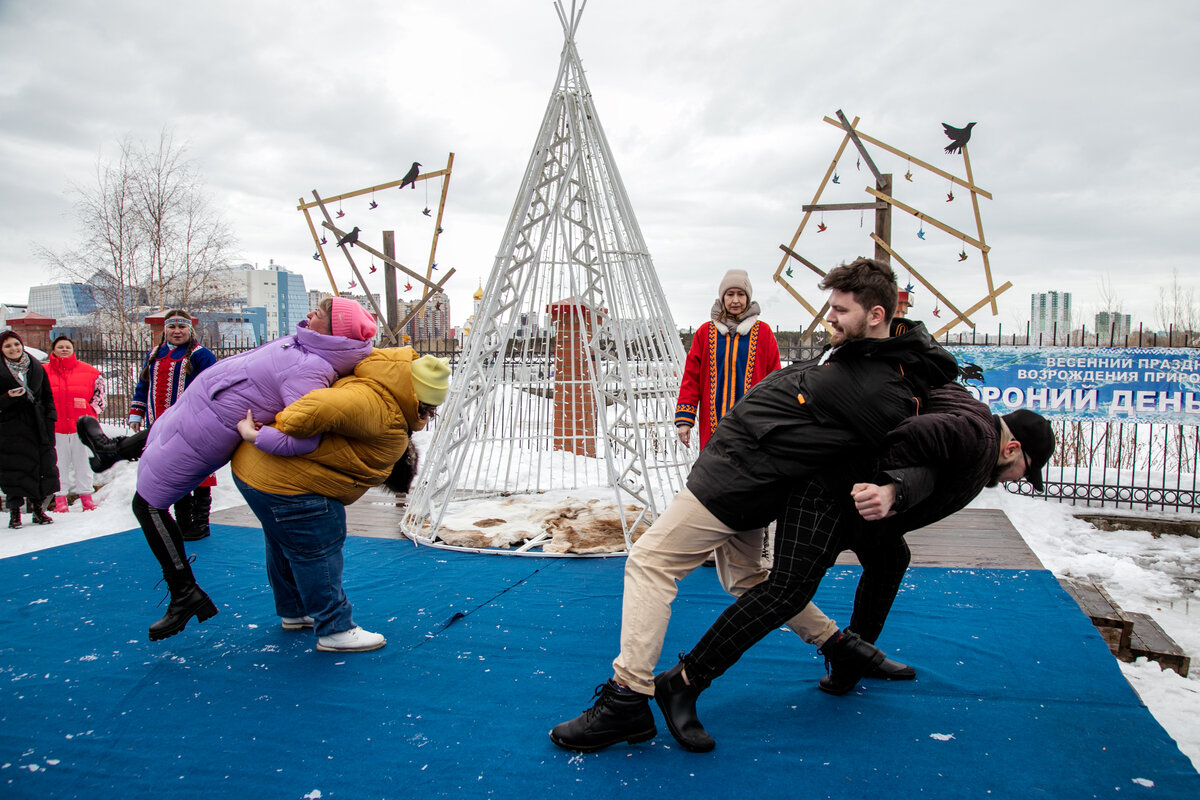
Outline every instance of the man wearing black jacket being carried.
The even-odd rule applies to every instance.
[[[878,453],[887,433],[920,409],[931,388],[947,383],[958,374],[954,357],[937,345],[920,322],[902,336],[888,338],[889,323],[897,302],[896,278],[888,265],[864,257],[830,271],[820,287],[831,291],[827,321],[834,330],[832,344],[820,357],[775,371],[748,392],[723,420],[692,469],[686,487],[632,549],[626,563],[620,653],[613,663],[614,677],[598,690],[596,703],[582,715],[555,727],[550,738],[565,749],[593,751],[621,741],[640,742],[657,735],[648,701],[655,693],[654,668],[658,660],[678,582],[716,550],[724,585],[743,592],[768,576],[759,559],[762,529],[782,514],[792,489],[831,469],[845,469]],[[863,658],[872,658],[876,648],[849,635],[835,644],[835,654],[861,649]]]
[[[774,563],[770,577],[742,594],[718,619],[677,666],[655,678],[655,698],[666,717],[670,731],[686,749],[705,753],[715,745],[698,718],[695,706],[698,695],[768,633],[803,610],[819,614],[809,604],[823,575],[844,549],[856,551],[863,566],[850,627],[839,632],[833,622],[821,633],[810,632],[809,641],[821,640],[832,671],[820,681],[820,689],[833,694],[846,694],[884,655],[876,651],[868,661],[861,658],[864,643],[873,643],[881,631],[910,560],[903,534],[939,520],[965,507],[985,486],[1026,478],[1037,491],[1042,491],[1041,472],[1056,446],[1050,423],[1036,413],[1023,409],[997,417],[958,383],[934,388],[922,414],[903,420],[887,437],[878,467],[867,462],[825,472],[796,489],[788,499],[775,531]],[[843,638],[857,645],[850,651],[838,646]],[[873,483],[860,481],[863,475],[872,476]]]

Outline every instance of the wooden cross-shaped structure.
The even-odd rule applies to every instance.
[[[436,250],[440,234],[454,157],[451,151],[445,169],[419,174],[411,183],[443,178],[428,260],[423,275],[395,260],[394,231],[383,230],[383,251],[377,250],[359,238],[354,244],[384,263],[386,315],[367,286],[367,281],[355,262],[349,246],[340,248],[348,262],[352,272],[374,309],[378,320],[386,320],[384,337],[392,346],[400,343],[400,332],[415,317],[423,312],[426,304],[439,292],[454,273],[454,269],[447,270],[439,281],[433,282],[432,272],[436,262]],[[318,208],[323,218],[319,226],[333,233],[336,242],[345,237],[347,232],[335,224],[326,205],[401,186],[406,180],[400,179],[322,199],[317,190],[312,191],[313,201],[307,202],[301,197],[297,209],[303,212],[319,256],[325,269],[333,294],[337,295],[339,290],[325,250],[324,240],[313,220],[312,209]],[[398,319],[397,269],[422,285],[422,296],[403,319]]]
[[[962,147],[966,179],[960,178],[866,134],[858,129],[859,117],[850,122],[840,109],[836,119],[824,116],[823,121],[843,130],[844,136],[810,204],[802,206],[804,215],[789,244],[779,244],[784,256],[773,276],[814,318],[803,334],[806,338],[820,325],[828,326],[824,320],[827,304],[819,310],[809,303],[787,279],[792,260],[823,277],[825,272],[797,251],[797,245],[813,213],[859,210],[875,212],[875,225],[870,237],[874,244],[874,257],[886,263],[894,260],[904,268],[954,315],[945,325],[932,333],[937,338],[960,324],[976,327],[970,316],[988,304],[994,316],[998,313],[996,298],[1011,287],[1010,281],[998,286],[994,284],[989,257],[990,249],[985,240],[979,206],[979,197],[992,198],[990,193],[974,184],[967,146]],[[987,290],[984,298],[962,310],[896,250],[891,237],[892,209],[898,209],[961,241],[965,248],[968,244],[980,251]],[[879,148],[967,190],[971,198],[976,230],[974,236],[963,232],[894,197],[892,175],[880,172],[866,146],[867,142]],[[846,149],[852,143],[875,179],[875,185],[864,188],[872,200],[856,203],[819,203],[822,194],[831,180]]]

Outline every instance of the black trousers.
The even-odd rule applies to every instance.
[[[132,510],[142,528],[145,539],[162,569],[162,573],[173,596],[181,593],[191,586],[195,581],[186,553],[181,529],[167,509],[152,507],[136,492],[132,502]]]
[[[747,591],[722,613],[684,660],[689,677],[703,685],[723,674],[752,646],[803,609],[813,599],[822,577],[844,549],[854,550],[863,566],[850,627],[873,643],[883,627],[910,560],[910,553],[902,537],[875,538],[862,528],[858,517],[842,498],[835,498],[819,481],[812,481],[791,494],[776,527],[773,564],[769,579]]]

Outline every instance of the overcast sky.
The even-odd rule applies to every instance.
[[[867,134],[963,178],[962,156],[946,155],[941,123],[978,123],[968,148],[975,182],[994,196],[979,201],[994,281],[1014,285],[998,299],[999,315],[975,314],[980,331],[1024,329],[1032,292],[1072,291],[1078,323],[1101,311],[1102,283],[1135,321],[1155,327],[1160,291],[1177,278],[1187,290],[1200,285],[1196,232],[1200,225],[1200,2],[768,2],[764,0],[590,0],[576,39],[602,123],[678,326],[703,322],[723,273],[732,266],[749,270],[765,321],[786,330],[807,324],[803,309],[771,279],[842,138],[823,118],[841,109]],[[78,242],[70,186],[94,183],[97,163],[113,159],[123,136],[152,143],[168,128],[204,177],[207,193],[237,236],[241,260],[264,267],[272,261],[304,274],[310,288],[329,288],[297,202],[315,189],[328,196],[399,179],[414,159],[432,171],[456,156],[437,259],[441,268],[455,267],[449,291],[456,324],[470,312],[470,295],[492,268],[556,76],[563,36],[551,0],[153,2],[61,0],[41,3],[0,0],[0,301],[25,303],[29,286],[58,280],[32,255],[35,244],[63,250]],[[960,308],[973,305],[987,293],[979,251],[924,224],[897,212],[892,237],[898,252]],[[400,251],[428,252],[426,201],[436,208],[438,183],[429,181],[402,195],[394,191],[343,208],[376,244],[382,229],[396,229]],[[968,192],[903,160],[874,149],[880,169],[894,173],[896,198],[972,236],[975,224]],[[870,252],[871,213],[829,212],[811,221],[796,249],[824,267]],[[848,149],[822,202],[861,202],[871,175]],[[919,287],[913,316],[929,319],[940,304]],[[793,271],[802,295],[821,298],[800,267]]]

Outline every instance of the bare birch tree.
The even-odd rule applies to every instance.
[[[234,243],[230,230],[207,198],[196,167],[184,158],[187,148],[176,145],[169,131],[163,130],[155,149],[128,137],[120,142],[116,161],[97,161],[95,184],[72,186],[81,244],[59,252],[43,246],[36,249],[41,259],[64,277],[91,285],[98,304],[99,327],[114,336],[119,347],[137,347],[143,311],[178,306],[194,310],[217,307],[228,300],[211,293],[224,282],[211,279],[228,269]]]
[[[1196,335],[1200,328],[1200,307],[1195,288],[1181,285],[1178,269],[1173,267],[1171,283],[1159,289],[1159,301],[1155,311],[1157,324],[1170,335],[1169,346],[1191,346],[1195,344]]]

